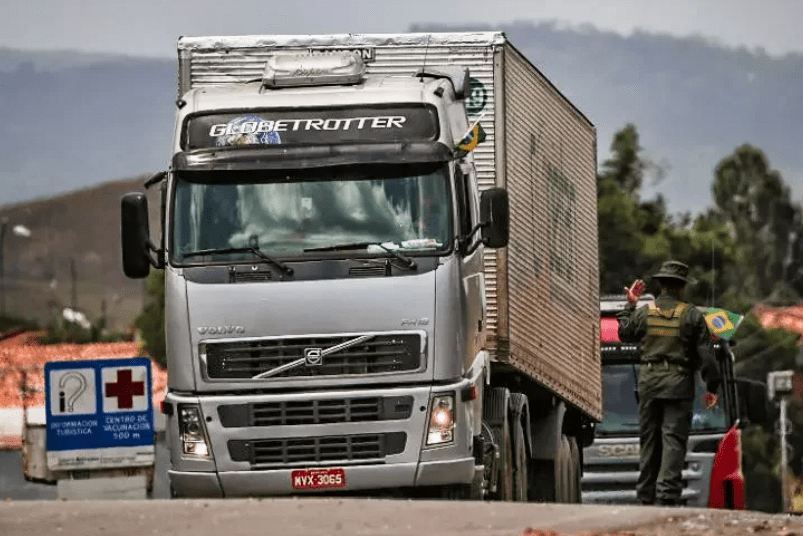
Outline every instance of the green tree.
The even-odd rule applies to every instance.
[[[642,151],[636,126],[630,123],[615,133],[610,147],[613,157],[603,162],[603,177],[611,179],[618,188],[628,195],[637,199],[643,182],[644,174],[648,164],[642,157]]]
[[[739,245],[742,254],[732,267],[733,292],[756,301],[765,300],[773,295],[795,301],[799,299],[790,285],[790,281],[797,283],[797,292],[803,291],[803,269],[799,253],[799,239],[801,235],[800,208],[791,202],[789,189],[779,172],[772,169],[766,156],[761,150],[747,143],[736,148],[734,153],[724,158],[716,167],[712,190],[716,208],[731,225],[734,239]]]
[[[599,249],[600,265],[600,293],[605,294],[619,294],[623,292],[623,287],[636,278],[642,278],[661,261],[669,248],[660,232],[666,225],[667,216],[665,202],[662,196],[644,202],[640,201],[640,191],[646,170],[655,167],[644,156],[636,126],[628,123],[623,129],[616,133],[610,148],[613,156],[603,162],[597,178]]]
[[[165,297],[164,270],[159,270],[151,273],[147,281],[147,293],[146,304],[142,312],[137,318],[135,322],[141,334],[146,352],[164,368],[166,364],[165,321]]]

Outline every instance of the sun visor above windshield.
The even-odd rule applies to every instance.
[[[174,154],[172,168],[178,171],[253,170],[278,170],[303,169],[339,166],[382,164],[424,164],[451,161],[454,157],[453,150],[438,142],[416,142],[409,143],[347,144],[348,145],[290,147],[268,146],[261,148],[248,148],[202,149]]]

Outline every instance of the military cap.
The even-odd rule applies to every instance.
[[[688,266],[682,262],[670,260],[663,263],[658,273],[654,274],[652,277],[657,280],[668,279],[678,280],[686,283],[688,282],[687,278],[689,270]]]

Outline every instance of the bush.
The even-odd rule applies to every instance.
[[[42,345],[49,345],[66,343],[79,344],[85,344],[101,342],[119,342],[131,339],[123,333],[106,333],[103,328],[104,322],[101,320],[86,329],[76,324],[68,322],[64,322],[59,325],[54,324],[48,327],[45,335],[37,339],[37,342]]]
[[[135,323],[140,332],[144,345],[144,349],[161,367],[166,367],[165,317],[165,301],[164,270],[152,272],[147,281],[147,303],[141,314],[137,318]]]

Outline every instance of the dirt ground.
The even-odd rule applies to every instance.
[[[611,532],[583,532],[565,533],[525,529],[520,536],[580,536],[747,536],[751,535],[762,536],[803,536],[803,518],[798,516],[752,512],[715,511],[695,510],[693,514],[679,510],[677,515],[671,515],[664,519],[639,526]]]

